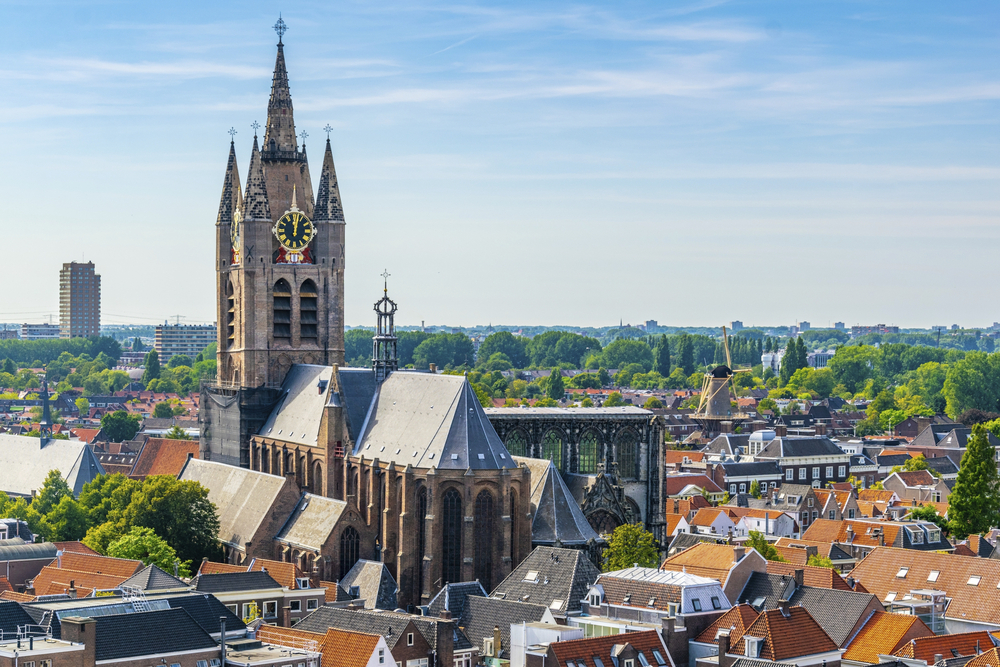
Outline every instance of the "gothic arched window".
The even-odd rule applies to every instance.
[[[462,582],[462,539],[463,519],[462,500],[458,491],[451,487],[444,495],[442,499],[443,509],[442,552],[442,584]]]
[[[284,279],[280,279],[275,283],[273,293],[273,334],[274,338],[291,339],[291,298],[292,294],[290,284]]]
[[[493,551],[493,544],[495,537],[494,502],[492,494],[488,490],[483,490],[477,495],[475,503],[475,562],[475,576],[486,590],[492,591]]]
[[[231,279],[227,284],[227,338],[226,345],[228,349],[235,345],[235,330],[236,308],[234,289]]]
[[[505,443],[506,448],[511,455],[518,456],[527,456],[527,442],[522,432],[515,430],[509,434]]]
[[[627,430],[618,437],[616,445],[618,466],[619,475],[623,478],[628,479],[637,477],[638,449],[638,438],[632,431]]]
[[[348,526],[342,532],[340,538],[340,579],[343,579],[360,557],[360,537],[358,533],[352,526]]]
[[[428,501],[426,488],[422,488],[418,491],[417,498],[417,514],[416,519],[418,523],[417,590],[415,595],[418,600],[422,594],[424,578],[423,558],[426,553],[426,522]]]
[[[518,541],[518,519],[517,496],[516,492],[511,488],[510,495],[511,538],[509,553],[512,568],[516,567],[518,563],[516,550]]]
[[[562,470],[563,458],[563,441],[561,436],[556,430],[550,430],[545,435],[542,442],[542,458],[551,460],[557,469]]]
[[[317,339],[318,305],[318,293],[315,283],[311,280],[306,280],[302,285],[299,292],[300,312],[300,334],[303,339]]]
[[[579,445],[578,472],[582,474],[597,473],[599,443],[596,433],[592,431],[587,431],[582,437]]]

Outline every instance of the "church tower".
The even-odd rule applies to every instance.
[[[280,395],[279,389],[292,364],[342,365],[344,361],[344,216],[328,133],[318,195],[314,199],[304,141],[298,146],[282,40],[286,27],[281,18],[275,26],[279,39],[263,145],[255,133],[245,188],[241,191],[234,141],[231,145],[216,224],[218,329],[217,382],[203,386],[201,443],[203,458],[249,467],[249,436],[258,429]]]

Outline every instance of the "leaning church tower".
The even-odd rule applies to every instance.
[[[318,192],[314,198],[305,146],[306,133],[297,136],[282,38],[287,27],[280,18],[275,27],[279,40],[262,146],[256,132],[245,187],[241,190],[234,142],[231,142],[216,226],[217,320],[218,324],[217,381],[203,385],[200,415],[202,458],[249,467],[249,441],[278,399],[280,386],[292,364],[342,365],[344,361],[344,217],[328,132]]]

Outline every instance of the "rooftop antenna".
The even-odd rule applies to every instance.
[[[179,326],[181,318],[182,319],[186,319],[186,316],[180,315],[174,315],[172,316],[175,320],[175,325]]]

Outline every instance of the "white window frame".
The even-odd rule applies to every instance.
[[[313,611],[318,609],[319,604],[318,599],[312,598],[307,600],[306,607],[307,611]]]
[[[808,472],[807,468],[804,468],[804,467],[799,469],[799,479],[802,480],[806,480],[807,478]]]
[[[816,466],[815,465],[812,469],[812,479],[816,480],[821,478],[820,477],[820,467]]]
[[[828,479],[833,477],[833,473],[834,467],[832,466],[826,466],[826,476]]]
[[[407,646],[411,648],[414,644],[414,633],[407,633]]]
[[[838,477],[845,477],[846,475],[846,466],[842,465],[838,467]]]
[[[301,612],[301,600],[295,599],[297,600],[290,600],[289,604],[291,612]]]
[[[794,477],[795,471],[793,468],[789,468],[787,469],[786,470],[786,481],[794,481]]]
[[[270,600],[264,602],[262,606],[263,616],[265,618],[277,618],[277,600]]]

